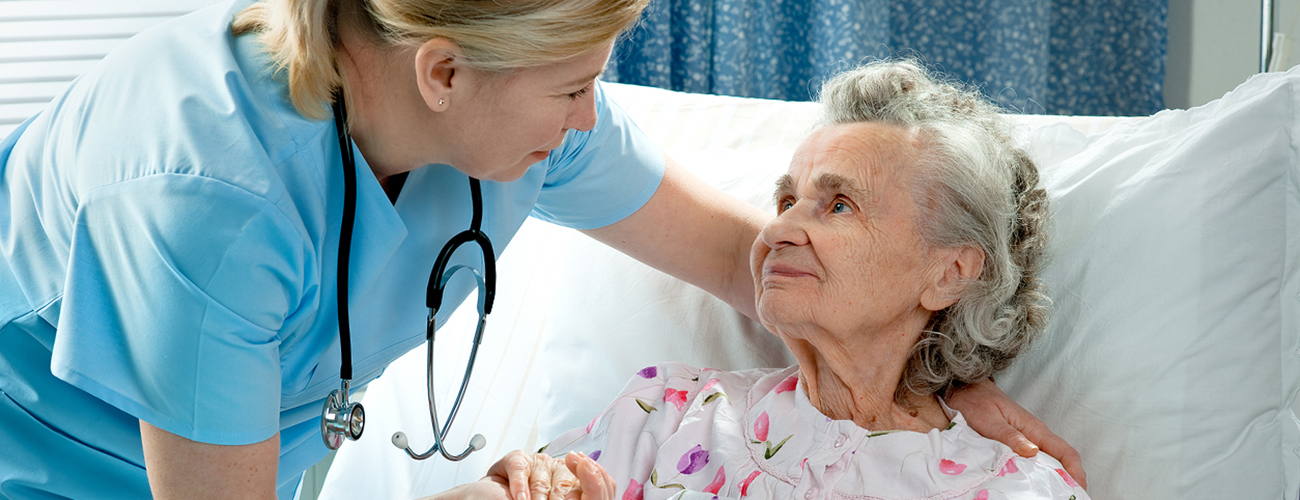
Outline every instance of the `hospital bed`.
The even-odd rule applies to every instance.
[[[1093,496],[1099,499],[1297,498],[1300,487],[1300,425],[1293,410],[1300,381],[1300,176],[1297,161],[1300,72],[1258,75],[1220,100],[1187,111],[1171,110],[1146,118],[1015,116],[1018,137],[1038,160],[1053,203],[1051,262],[1045,272],[1055,310],[1048,332],[996,382],[1080,450]],[[414,498],[478,479],[495,459],[513,449],[536,450],[563,431],[587,424],[638,368],[670,360],[724,369],[791,365],[782,345],[764,329],[698,289],[650,269],[571,230],[529,220],[500,259],[497,298],[467,396],[450,436],[455,449],[476,432],[487,436],[487,448],[463,462],[413,461],[388,442],[394,431],[405,431],[417,448],[431,443],[425,396],[425,351],[419,348],[392,365],[365,393],[368,423],[363,439],[343,446],[325,478],[321,498]],[[610,84],[609,92],[656,142],[694,173],[727,192],[770,211],[774,178],[785,171],[793,149],[815,123],[817,104],[702,95]],[[463,367],[476,314],[467,306],[440,333],[435,375],[440,401],[451,401]]]

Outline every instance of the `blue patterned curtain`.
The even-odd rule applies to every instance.
[[[855,63],[890,56],[912,56],[951,76],[974,85],[1009,110],[1025,113],[1089,115],[1147,115],[1163,109],[1162,89],[1167,38],[1167,0],[652,0],[640,23],[617,47],[606,75],[607,80],[693,92],[810,101],[826,76]]]

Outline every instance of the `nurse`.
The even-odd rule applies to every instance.
[[[377,377],[388,363],[423,342],[425,279],[439,248],[471,221],[468,177],[483,179],[483,228],[500,252],[529,215],[578,229],[672,275],[694,283],[754,316],[747,252],[768,216],[711,189],[666,158],[604,93],[597,80],[617,37],[635,21],[648,0],[453,1],[449,0],[234,0],[150,29],[124,43],[0,145],[0,498],[145,498],[292,498],[303,471],[328,453],[320,434],[320,410],[341,372],[336,280],[344,194],[343,153],[330,111],[336,94],[346,108],[358,183],[348,279],[354,389]],[[981,431],[1029,454],[1036,450],[1018,429],[1078,470],[1075,452],[986,381],[952,399]],[[493,468],[494,474],[551,479],[524,454],[514,452]],[[528,496],[488,479],[456,489],[455,496],[497,498]],[[453,280],[438,318],[441,323],[473,286]],[[473,252],[460,252],[452,263],[481,264]]]

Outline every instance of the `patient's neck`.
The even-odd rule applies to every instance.
[[[801,382],[812,405],[825,415],[836,420],[851,420],[860,427],[873,431],[902,430],[924,432],[949,425],[949,420],[935,396],[922,396],[909,393],[903,402],[896,401],[894,396],[910,354],[910,347],[874,345],[865,349],[860,346],[815,346],[810,341],[785,339],[799,363]]]

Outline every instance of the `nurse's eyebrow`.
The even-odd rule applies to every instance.
[[[585,84],[598,78],[604,73],[605,69],[603,66],[600,70],[591,75],[586,77],[573,80],[562,85],[564,88],[577,86],[580,84]]]

